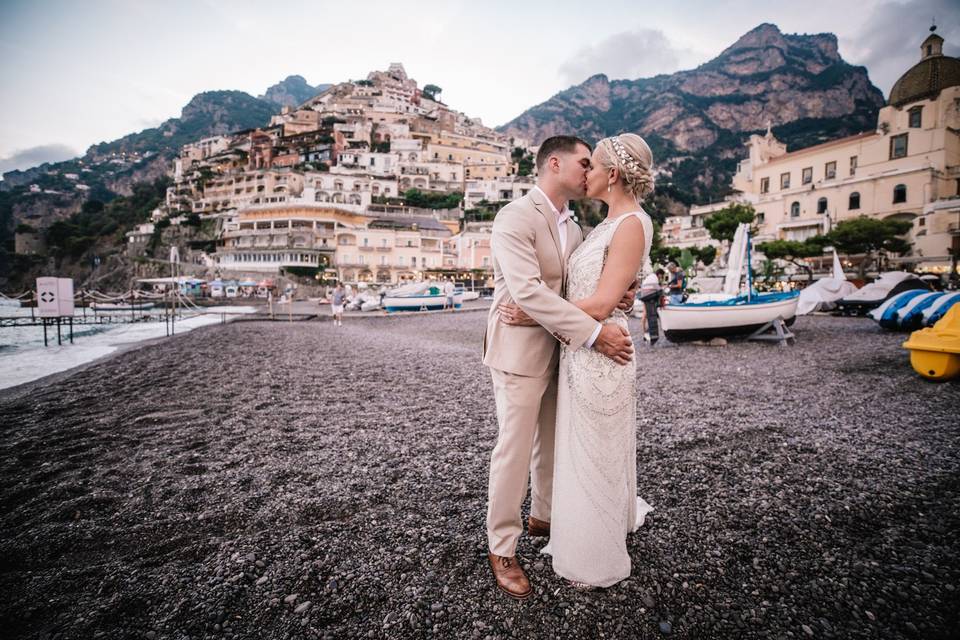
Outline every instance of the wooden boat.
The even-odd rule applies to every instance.
[[[799,292],[787,292],[786,293],[754,294],[749,298],[745,295],[722,301],[668,305],[660,310],[659,315],[666,337],[673,342],[750,334],[777,318],[781,319],[789,326],[795,321]]]
[[[449,307],[450,297],[437,285],[429,283],[415,283],[402,286],[388,292],[383,299],[382,307],[386,312],[421,311],[441,310]],[[453,292],[453,308],[458,309],[462,307],[463,295]]]
[[[727,273],[724,280],[724,295],[714,294],[712,300],[667,305],[659,310],[660,321],[667,338],[673,342],[750,334],[778,319],[784,321],[788,326],[794,323],[799,299],[799,292],[759,294],[753,291],[749,266],[750,258],[749,224],[740,224],[730,248]],[[746,271],[745,293],[740,293],[742,274]]]

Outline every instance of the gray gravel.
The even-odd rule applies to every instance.
[[[523,537],[519,551],[535,585],[535,598],[519,605],[498,594],[486,566],[484,524],[487,460],[497,434],[489,378],[479,363],[483,313],[354,320],[338,329],[328,322],[284,323],[250,322],[204,328],[113,357],[48,386],[0,397],[0,630],[9,638],[554,638],[953,638],[960,625],[960,472],[960,384],[930,384],[912,373],[899,335],[881,333],[870,320],[821,317],[799,319],[795,347],[738,342],[722,347],[659,345],[639,350],[638,470],[641,494],[657,508],[629,542],[634,576],[609,590],[582,592],[565,587],[536,553],[542,544]]]

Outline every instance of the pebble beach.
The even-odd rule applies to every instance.
[[[290,639],[377,638],[919,638],[956,639],[960,612],[960,383],[928,383],[912,371],[901,334],[884,333],[869,319],[820,316],[798,318],[794,346],[735,341],[724,346],[642,345],[639,321],[630,320],[638,352],[638,491],[655,509],[627,544],[634,565],[631,578],[607,590],[581,591],[564,585],[539,551],[545,540],[522,537],[518,553],[534,585],[534,597],[519,604],[498,593],[487,565],[484,527],[488,460],[497,433],[490,377],[479,361],[485,312],[347,319],[341,328],[324,318],[301,322],[240,321],[201,328],[110,356],[77,370],[0,392],[0,625],[6,638]]]

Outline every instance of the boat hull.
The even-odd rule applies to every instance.
[[[789,326],[795,321],[798,298],[792,297],[787,299],[764,303],[757,303],[734,305],[669,305],[659,310],[660,321],[667,339],[676,342],[721,337],[747,335],[759,329],[772,320],[780,318]]]
[[[384,296],[382,307],[387,312],[420,311],[427,311],[442,310],[449,307],[447,295],[413,295],[411,296]],[[462,296],[455,295],[453,299],[455,309],[462,307]]]

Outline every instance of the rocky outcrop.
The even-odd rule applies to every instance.
[[[327,84],[322,84],[315,87],[309,85],[303,77],[298,75],[291,75],[282,81],[268,88],[264,94],[258,98],[282,106],[298,106],[322,92],[331,85]]]
[[[875,127],[878,109],[884,105],[883,95],[869,80],[866,69],[847,64],[840,56],[834,34],[798,35],[783,34],[774,24],[763,24],[749,32],[714,59],[692,70],[637,80],[611,80],[599,74],[526,111],[499,130],[537,141],[559,133],[574,133],[591,140],[628,131],[641,133],[653,147],[659,168],[674,174],[673,185],[697,201],[717,198],[729,183],[735,163],[713,162],[694,172],[680,165],[701,159],[732,159],[743,155],[742,144],[749,135],[772,125],[776,134],[794,149]]]

